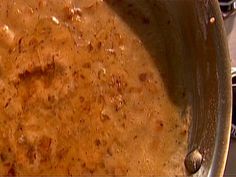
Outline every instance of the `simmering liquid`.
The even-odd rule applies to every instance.
[[[151,54],[139,36],[106,1],[98,0],[0,0],[0,175],[122,175],[126,176],[153,175],[184,175],[184,160],[187,150],[188,126],[188,114],[182,114],[182,109],[172,101],[166,87],[165,81],[157,63],[158,58]],[[151,16],[145,17],[133,16],[134,19],[141,18],[144,27],[151,28],[153,20]],[[179,100],[185,105],[184,88],[178,85]],[[117,0],[112,3],[123,3]],[[126,7],[133,7],[132,3]],[[152,48],[159,48],[155,44]]]

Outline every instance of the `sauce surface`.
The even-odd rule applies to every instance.
[[[150,54],[139,37],[132,29],[104,0],[1,0],[0,5],[0,175],[125,175],[129,176],[150,175],[184,175],[184,160],[187,150],[188,128],[188,114],[182,114],[182,109],[172,102],[168,93],[162,76],[156,63],[157,57]],[[144,28],[151,28],[153,20],[151,15],[146,17],[140,17]],[[179,98],[185,105],[184,88],[178,87]],[[147,35],[156,35],[147,31]],[[159,48],[155,44],[153,48]]]

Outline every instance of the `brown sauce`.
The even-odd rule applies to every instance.
[[[155,62],[156,58],[148,52],[139,38],[119,16],[103,0],[1,0],[0,7],[0,162],[0,175],[125,175],[129,176],[150,175],[184,175],[184,159],[187,149],[188,127],[188,115],[181,116],[181,109],[171,101],[165,87],[163,79]],[[153,20],[145,17],[142,25],[150,24]]]

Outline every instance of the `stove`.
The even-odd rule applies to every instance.
[[[230,5],[230,7],[228,6],[221,6],[221,10],[222,10],[225,18],[224,23],[225,21],[225,27],[227,35],[229,47],[230,56],[232,63],[232,67],[235,67],[236,70],[236,15],[235,11],[236,7],[236,0],[232,0],[227,2],[231,2],[231,4],[224,4],[226,5]],[[230,146],[227,161],[225,172],[224,176],[235,177],[236,175],[236,127],[235,125],[234,138],[232,134],[232,137],[230,142]],[[233,116],[235,119],[234,121],[236,122],[236,108],[235,111],[233,114]],[[223,1],[219,1],[222,3],[227,3],[226,0]],[[236,105],[236,104],[234,105],[235,107]]]

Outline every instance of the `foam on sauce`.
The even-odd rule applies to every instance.
[[[141,40],[117,14],[102,0],[11,0],[1,1],[0,8],[0,148],[0,175],[125,175],[129,176],[148,175],[184,175],[184,159],[187,149],[188,127],[188,115],[181,116],[181,109],[170,100],[154,57],[145,48]]]

